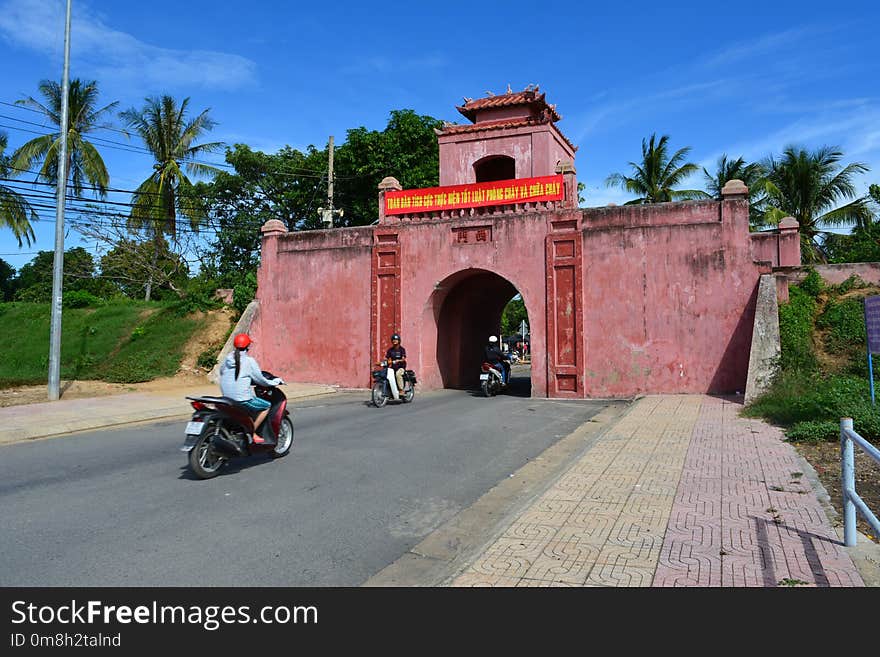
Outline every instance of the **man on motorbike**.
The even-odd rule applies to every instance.
[[[404,374],[406,366],[406,350],[401,344],[401,339],[399,334],[396,333],[391,336],[391,346],[386,352],[385,358],[388,366],[394,369],[398,390],[402,392],[404,388]]]
[[[508,359],[498,347],[498,338],[494,335],[489,337],[489,342],[484,350],[486,361],[502,372],[502,381],[505,385],[509,382],[510,374],[510,364]]]
[[[257,413],[254,423],[254,432],[255,438],[260,426],[267,416],[271,404],[267,401],[254,396],[251,386],[255,384],[267,387],[277,386],[284,383],[281,378],[270,380],[263,377],[261,368],[255,359],[247,354],[249,347],[253,342],[247,333],[237,334],[234,340],[234,351],[227,356],[220,369],[220,386],[222,395],[235,401],[252,413]]]

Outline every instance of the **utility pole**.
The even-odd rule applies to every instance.
[[[55,237],[55,247],[53,263],[53,276],[48,379],[48,398],[51,402],[60,398],[60,357],[64,243],[64,215],[68,168],[67,163],[67,149],[69,102],[69,69],[70,47],[71,0],[67,0],[66,9],[64,56],[61,96],[60,144],[57,187]]]
[[[328,150],[329,154],[328,163],[328,208],[318,208],[318,211],[321,215],[325,228],[332,228],[334,223],[333,219],[334,215],[341,217],[343,216],[343,209],[334,210],[333,206],[334,184],[333,164],[334,152],[334,137],[330,135]]]

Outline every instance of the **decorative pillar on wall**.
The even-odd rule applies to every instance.
[[[371,320],[371,340],[374,363],[381,359],[390,343],[389,339],[392,334],[401,330],[401,287],[400,245],[397,232],[384,231],[377,229],[374,233],[374,243],[372,251]]]
[[[555,169],[555,173],[563,175],[564,198],[563,203],[563,208],[574,208],[578,206],[578,200],[576,171],[572,160],[562,160],[557,165]]]
[[[546,238],[547,315],[547,392],[549,397],[570,397],[581,398],[585,396],[584,375],[583,328],[582,237],[580,229],[580,219],[551,221],[551,229]]]
[[[257,273],[257,284],[256,299],[259,303],[259,314],[265,317],[271,317],[275,307],[275,295],[267,294],[267,290],[274,290],[277,281],[282,276],[280,272],[281,266],[279,260],[279,246],[282,237],[288,233],[286,225],[282,221],[274,219],[264,223],[261,228],[262,241],[261,250],[261,261]],[[269,346],[263,343],[260,327],[263,320],[259,320],[251,331],[258,344],[261,344],[260,351],[264,359],[267,354],[263,351]]]
[[[381,224],[386,221],[385,210],[385,194],[389,191],[401,191],[402,187],[399,181],[395,178],[390,176],[385,178],[378,184],[379,193],[378,204],[379,214],[379,218],[378,222]],[[397,218],[392,215],[392,219]]]
[[[779,222],[778,229],[778,267],[796,267],[801,265],[801,255],[799,229],[799,222],[791,217],[785,217]]]

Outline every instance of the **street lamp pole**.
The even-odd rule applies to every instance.
[[[64,216],[68,169],[67,162],[67,149],[69,102],[69,64],[70,46],[71,0],[67,0],[66,10],[64,54],[64,62],[61,95],[60,146],[57,187],[55,237],[55,247],[53,265],[53,276],[50,339],[48,385],[48,398],[51,402],[60,398],[60,362],[64,240]]]

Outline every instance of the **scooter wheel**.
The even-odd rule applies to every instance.
[[[269,452],[269,456],[276,459],[281,458],[289,454],[294,442],[294,429],[292,421],[289,417],[284,417],[281,421],[278,438],[275,448]]]
[[[487,381],[482,381],[481,384],[481,390],[484,396],[486,397],[490,397],[491,395],[489,382]]]
[[[211,438],[215,431],[219,433],[225,438],[229,438],[227,430],[221,426],[211,426],[206,429],[190,451],[188,457],[190,468],[199,479],[207,479],[215,477],[227,459],[216,452],[211,443]]]
[[[387,403],[388,399],[385,393],[384,388],[384,384],[378,383],[373,386],[372,391],[372,401],[374,405],[378,408],[383,407]]]

